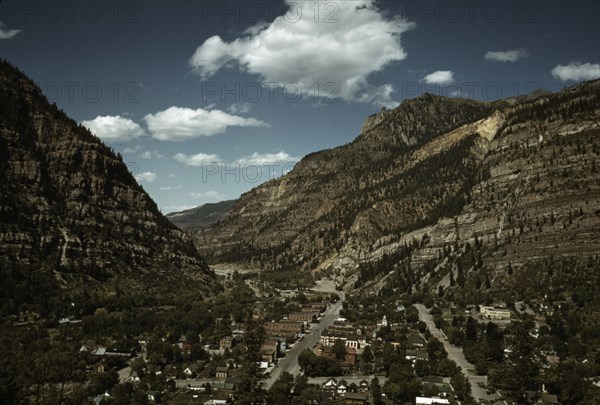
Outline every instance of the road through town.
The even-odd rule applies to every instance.
[[[473,398],[481,404],[483,400],[490,401],[496,400],[499,398],[495,395],[488,395],[486,389],[482,388],[478,383],[487,383],[487,377],[477,375],[474,371],[474,365],[468,362],[464,356],[461,348],[451,345],[444,334],[436,327],[432,316],[424,305],[420,304],[415,305],[419,313],[419,318],[426,323],[432,335],[437,338],[443,343],[445,348],[448,353],[448,358],[453,361],[462,368],[463,372],[468,379],[471,385],[472,393]]]
[[[306,349],[311,349],[317,344],[324,329],[332,325],[339,316],[339,313],[342,307],[342,301],[339,301],[328,308],[321,318],[320,323],[314,323],[301,340],[295,343],[293,347],[287,352],[285,357],[279,360],[278,364],[271,372],[269,378],[265,380],[264,388],[269,389],[282,373],[287,372],[296,375],[300,373],[300,369],[298,363],[298,357],[301,352]]]

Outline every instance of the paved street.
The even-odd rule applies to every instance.
[[[273,369],[269,378],[265,382],[265,388],[269,389],[282,373],[287,371],[295,375],[300,374],[300,369],[298,365],[298,357],[301,352],[306,349],[312,349],[314,345],[318,343],[321,334],[323,330],[331,325],[338,318],[342,305],[341,301],[328,308],[322,317],[321,321],[317,324],[312,324],[311,328],[304,337],[303,339],[295,343],[292,349],[287,352],[285,357],[280,359],[278,365]]]
[[[419,318],[426,323],[432,335],[437,338],[443,343],[445,348],[448,353],[448,358],[454,361],[459,366],[462,368],[463,372],[470,382],[472,391],[472,395],[476,401],[480,402],[483,400],[494,400],[499,398],[495,395],[488,395],[485,389],[477,385],[480,383],[487,383],[487,376],[479,376],[474,373],[474,365],[470,363],[466,360],[462,351],[462,348],[453,346],[449,343],[443,332],[437,329],[433,320],[433,316],[429,312],[425,306],[421,304],[414,304],[419,313]]]

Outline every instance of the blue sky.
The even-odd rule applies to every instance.
[[[36,81],[50,99],[124,156],[124,160],[164,213],[236,197],[255,186],[290,169],[297,160],[311,152],[347,143],[356,137],[366,116],[426,92],[488,100],[525,94],[539,88],[555,91],[568,85],[600,76],[600,6],[594,1],[290,1],[63,1],[5,1],[0,2],[0,56],[17,65]]]

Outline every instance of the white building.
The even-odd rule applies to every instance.
[[[503,320],[509,320],[511,317],[511,311],[506,308],[499,308],[487,306],[481,306],[480,311],[481,315],[487,317],[488,319]]]

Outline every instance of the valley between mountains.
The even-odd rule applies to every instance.
[[[358,136],[351,143],[306,155],[289,173],[260,185],[233,201],[224,201],[165,216],[128,169],[120,155],[46,99],[38,85],[8,61],[0,61],[0,316],[0,396],[5,404],[375,404],[592,404],[600,402],[600,173],[600,80],[583,82],[556,93],[539,91],[526,96],[487,102],[425,94],[366,118]]]

